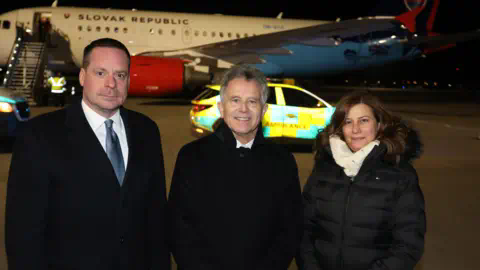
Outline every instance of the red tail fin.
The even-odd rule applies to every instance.
[[[413,33],[423,33],[431,36],[432,32],[434,23],[440,2],[440,0],[404,0],[404,2],[409,11],[397,16],[396,15],[396,19],[401,22]]]

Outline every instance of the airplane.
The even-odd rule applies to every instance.
[[[130,72],[131,80],[129,96],[162,96],[180,93],[189,86],[206,84],[219,77],[223,70],[240,63],[253,65],[271,78],[320,76],[377,66],[404,60],[412,60],[422,55],[452,47],[457,42],[478,38],[480,32],[476,31],[446,35],[438,35],[432,31],[440,0],[393,0],[403,2],[403,8],[397,16],[385,16],[363,17],[357,19],[329,21],[284,19],[281,14],[276,18],[268,18],[202,14],[68,7],[58,7],[55,1],[52,7],[39,7],[14,10],[0,15],[0,66],[7,66],[17,42],[41,38],[45,21],[49,23],[52,40],[60,40],[49,53],[66,49],[76,67],[81,67],[84,47],[97,38],[106,37],[115,38],[126,44],[132,55]],[[54,64],[69,62],[54,60],[46,63],[57,68]]]

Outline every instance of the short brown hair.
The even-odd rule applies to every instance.
[[[89,60],[90,55],[94,48],[100,47],[109,48],[116,48],[121,50],[124,51],[128,58],[128,66],[130,69],[130,58],[131,56],[128,50],[125,45],[121,42],[117,40],[109,38],[103,38],[92,41],[88,46],[87,45],[84,49],[82,65],[82,68],[86,69],[90,62],[90,58]]]

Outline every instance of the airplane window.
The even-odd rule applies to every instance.
[[[163,30],[161,29],[159,29],[158,32],[159,35],[162,35],[163,34]]]
[[[197,30],[195,30],[195,36],[199,36],[199,31]]]
[[[283,92],[285,99],[286,105],[289,106],[303,107],[312,108],[316,108],[319,101],[314,98],[311,96],[301,91],[296,90],[287,88],[283,88]]]
[[[110,32],[110,27],[105,27],[105,30],[107,33]]]
[[[232,37],[232,33],[229,32],[228,34],[228,38],[231,38]]]
[[[216,35],[216,33],[214,32],[212,32],[212,37],[215,37]]]
[[[123,33],[127,33],[128,32],[128,28],[123,28]]]
[[[100,32],[101,31],[101,27],[99,26],[97,26],[96,29],[97,32]]]
[[[115,27],[114,30],[115,33],[118,33],[119,29],[118,27]]]
[[[238,32],[236,35],[237,38],[241,38],[241,36]]]
[[[154,34],[154,32],[155,32],[153,28],[152,29],[151,28],[149,32],[151,33],[149,34]]]
[[[87,26],[87,30],[89,33],[92,29],[91,26]]]
[[[78,25],[78,30],[81,31],[82,31],[83,27],[80,25],[79,27]]]
[[[173,29],[171,32],[172,35],[176,35],[176,31]]]
[[[204,38],[205,37],[208,35],[207,31],[204,31],[203,34]]]
[[[223,32],[220,32],[219,35],[222,39],[224,37]]]
[[[10,27],[10,21],[6,20],[4,20],[2,24],[2,28],[7,29],[11,28]]]
[[[190,35],[190,31],[189,30],[185,30],[184,32],[185,36],[189,36]]]

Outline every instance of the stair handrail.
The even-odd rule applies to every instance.
[[[9,83],[10,83],[13,76],[13,71],[18,62],[18,55],[20,51],[21,46],[23,43],[23,37],[22,39],[23,33],[22,34],[23,28],[22,28],[18,26],[16,28],[16,38],[9,55],[9,60],[7,64],[7,70],[2,85],[4,87],[8,87]]]

